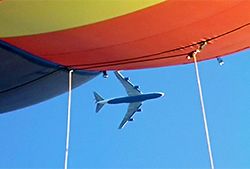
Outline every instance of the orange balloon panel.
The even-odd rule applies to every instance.
[[[170,0],[165,2],[122,16],[92,24],[64,30],[33,35],[8,38],[2,38],[1,40],[40,58],[69,67],[79,69],[100,71],[101,70],[113,70],[136,69],[148,68],[166,66],[190,63],[193,60],[187,60],[186,56],[199,47],[200,42],[205,40],[209,43],[199,55],[198,60],[206,60],[233,53],[250,47],[250,1],[214,1],[199,1],[201,0],[179,1]]]

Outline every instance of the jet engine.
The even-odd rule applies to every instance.
[[[127,121],[131,121],[131,122],[135,120],[132,118],[131,118]]]

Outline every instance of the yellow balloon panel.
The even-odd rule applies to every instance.
[[[133,12],[156,4],[161,2],[164,0],[4,0],[2,1],[0,0],[0,37],[10,37],[28,35],[43,33],[61,30],[90,24],[102,21]]]

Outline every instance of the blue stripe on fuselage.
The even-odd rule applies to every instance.
[[[109,100],[107,103],[112,104],[128,103],[138,102],[142,102],[146,100],[153,99],[163,96],[162,95],[161,93],[151,93],[149,94],[144,94],[133,96],[122,97]]]

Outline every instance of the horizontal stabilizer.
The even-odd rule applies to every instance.
[[[96,103],[100,101],[104,100],[98,93],[94,92],[94,96],[96,101]]]
[[[101,102],[101,103],[99,102],[104,100],[98,93],[94,92],[94,95],[97,106],[96,104],[96,112],[99,112],[101,109],[105,104],[105,102]]]
[[[96,109],[96,113],[99,112],[104,105],[104,103],[97,103]]]

